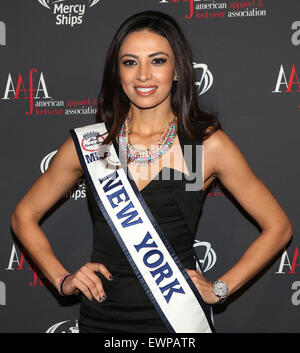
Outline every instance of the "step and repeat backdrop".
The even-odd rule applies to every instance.
[[[0,0],[0,73],[1,159],[2,171],[0,187],[1,199],[0,246],[0,332],[61,332],[78,333],[79,302],[77,298],[61,297],[30,259],[12,231],[10,221],[13,209],[35,180],[44,173],[58,149],[69,136],[69,129],[94,123],[106,52],[112,38],[120,23],[133,14],[146,10],[158,10],[172,15],[181,26],[192,47],[199,102],[204,110],[217,112],[224,130],[241,150],[254,172],[268,187],[288,214],[294,229],[293,238],[283,251],[278,254],[266,268],[225,303],[214,307],[214,318],[217,332],[300,332],[300,265],[299,210],[300,194],[298,188],[299,167],[300,95],[300,2],[293,0],[262,0],[240,1],[218,0],[44,0],[8,1]],[[195,247],[208,280],[215,280],[231,267],[260,233],[260,228],[222,185],[217,185],[207,193],[196,236]],[[75,271],[90,259],[92,244],[92,223],[86,198],[85,180],[81,177],[76,184],[42,219],[41,226],[59,259],[69,271]]]

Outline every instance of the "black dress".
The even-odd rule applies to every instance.
[[[91,262],[103,263],[113,276],[113,280],[109,281],[100,273],[96,273],[101,280],[107,299],[100,304],[94,298],[91,302],[81,293],[81,300],[79,324],[80,333],[90,332],[107,333],[165,333],[169,332],[153,305],[135,274],[107,222],[98,207],[87,184],[87,197],[93,220],[93,247]],[[196,191],[185,191],[186,178],[180,171],[163,167],[157,177],[141,190],[141,194],[161,229],[185,268],[196,270],[195,261],[192,250],[200,214],[202,208],[204,192],[200,189]],[[192,157],[193,163],[193,172],[196,161],[196,145],[201,145],[203,134],[209,124],[199,124],[199,141],[195,142],[182,130],[178,128],[178,135],[182,151],[184,151],[184,145],[193,145]],[[161,176],[163,172],[170,171],[170,180],[162,180]]]

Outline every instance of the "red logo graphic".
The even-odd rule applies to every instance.
[[[281,65],[279,71],[277,79],[275,86],[275,89],[271,92],[274,93],[296,93],[300,92],[300,84],[299,77],[294,64],[293,63],[291,70],[284,69],[283,65]],[[298,105],[298,108],[300,108],[300,105]]]
[[[300,83],[298,75],[294,63],[291,70],[287,75],[283,67],[283,65],[281,65],[279,71],[276,84],[274,91],[271,92],[275,93],[286,93],[290,92],[291,93],[296,92],[300,92]],[[282,85],[286,89],[282,90],[280,89]]]
[[[51,99],[48,93],[43,73],[41,71],[37,82],[34,82],[34,74],[38,72],[37,69],[34,68],[30,70],[28,80],[28,88],[25,88],[25,84],[21,73],[19,73],[15,89],[13,80],[10,73],[9,73],[3,98],[3,100],[7,100],[11,99],[16,100],[22,99],[29,100],[30,110],[25,112],[27,116],[32,115],[33,111],[34,103],[34,99],[38,100],[42,98],[47,99]]]
[[[283,253],[282,253],[280,262],[278,270],[276,273],[281,274],[286,274],[284,273],[292,274],[296,274],[297,270],[299,272],[300,267],[297,268],[297,266],[300,266],[300,255],[297,245],[291,257],[285,249]]]
[[[33,287],[42,286],[50,286],[51,284],[44,276],[40,271],[36,265],[30,258],[23,248],[21,251],[21,254],[19,258],[15,245],[13,244],[8,266],[6,270],[31,271],[33,271],[33,281],[28,283],[29,285]]]

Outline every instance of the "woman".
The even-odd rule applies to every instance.
[[[109,133],[101,144],[106,145],[115,141],[119,143],[120,151],[127,159],[127,166],[138,192],[142,195],[155,218],[206,304],[214,304],[223,300],[236,291],[265,266],[285,245],[291,239],[292,229],[288,217],[265,185],[256,177],[238,148],[222,129],[217,118],[201,111],[197,103],[191,50],[176,22],[170,16],[158,12],[148,11],[132,16],[120,26],[108,50],[99,102],[98,122],[105,122]],[[80,162],[72,138],[68,138],[59,150],[49,168],[35,183],[15,208],[12,218],[12,228],[46,277],[64,295],[81,294],[80,332],[169,332],[161,317],[155,309],[128,262],[108,224],[98,208],[88,184],[87,195],[93,216],[94,226],[94,246],[91,260],[71,275],[57,259],[38,223],[41,218],[74,184],[83,173],[83,166]],[[236,264],[212,285],[196,268],[192,250],[198,217],[202,206],[204,192],[216,177],[262,228],[262,232]],[[202,158],[203,169],[197,170],[196,179],[200,177],[200,188],[190,191],[183,187],[187,183],[180,178],[190,176],[192,171],[187,162],[190,158],[194,164]],[[205,153],[183,154],[184,146],[203,146]],[[168,180],[156,179],[167,170],[172,177]],[[154,148],[158,141],[162,142],[157,152]],[[152,155],[147,148],[151,148]]]

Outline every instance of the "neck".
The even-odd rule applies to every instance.
[[[157,133],[161,133],[165,130],[167,125],[175,118],[174,114],[172,111],[170,105],[166,108],[158,108],[156,107],[152,109],[145,109],[143,110],[136,107],[131,107],[128,114],[130,120],[129,122],[130,134],[136,134],[140,136],[147,136],[152,135]]]

